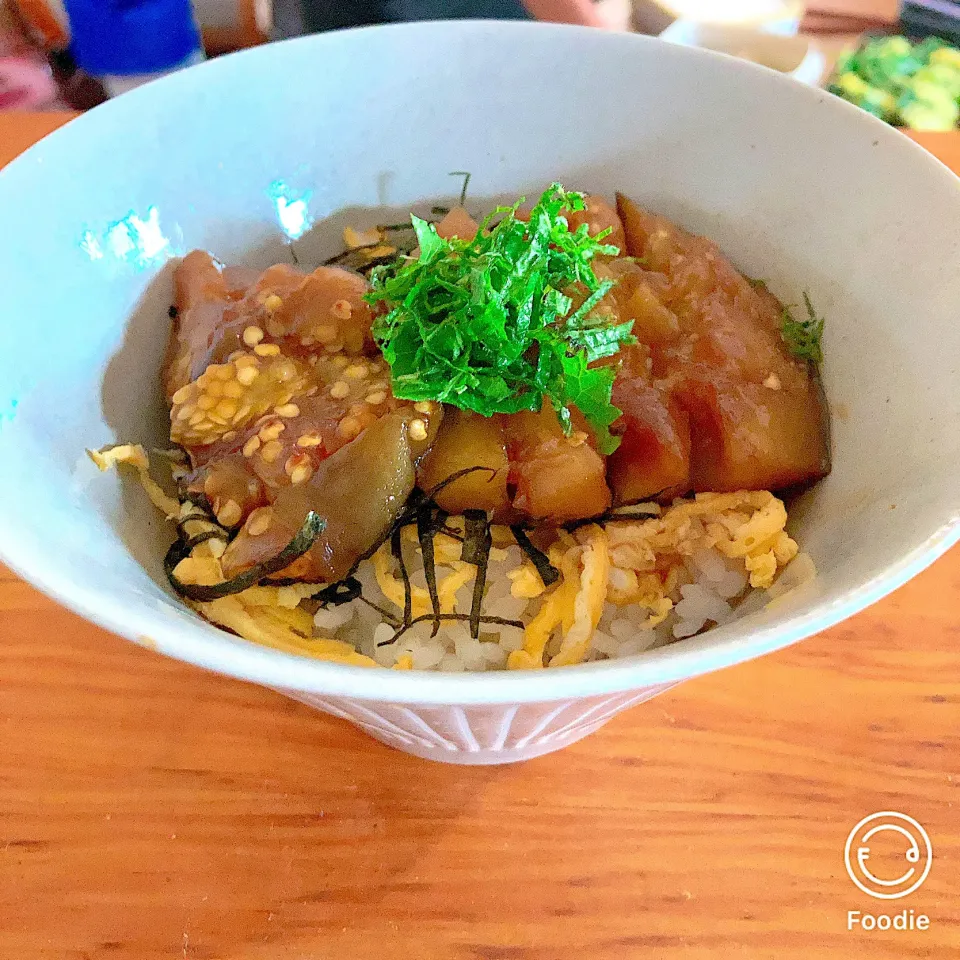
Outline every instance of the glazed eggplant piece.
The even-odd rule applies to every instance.
[[[653,378],[650,368],[649,349],[638,343],[625,349],[612,395],[613,402],[623,412],[615,427],[621,439],[620,445],[608,459],[608,479],[616,505],[621,505],[655,498],[667,502],[691,488],[690,467],[691,437],[689,416],[669,390]]]
[[[224,553],[221,564],[228,579],[278,553],[294,537],[311,511],[325,520],[327,525],[310,550],[277,576],[329,584],[341,580],[360,559],[385,536],[404,507],[415,483],[413,457],[408,438],[409,421],[397,412],[377,421],[351,442],[323,461],[307,482],[281,488],[271,504],[253,512]]]
[[[631,280],[650,302],[646,313],[640,310],[634,332],[650,349],[649,377],[637,376],[637,366],[624,362],[615,389],[616,402],[625,410],[622,447],[611,459],[611,480],[619,500],[645,486],[628,487],[623,478],[643,471],[643,461],[661,454],[657,446],[635,440],[636,436],[664,437],[664,409],[675,426],[686,416],[689,421],[689,488],[695,491],[774,490],[818,480],[830,471],[829,415],[814,365],[792,355],[781,333],[784,307],[760,284],[749,283],[710,240],[687,234],[665,219],[644,212],[624,196],[618,195],[617,204],[630,256],[638,258],[643,278]],[[676,334],[660,336],[670,325],[666,315],[675,317]],[[649,389],[657,390],[663,402],[655,403]],[[643,318],[656,314],[663,319],[652,324]],[[620,304],[621,317],[629,316],[629,309]],[[669,493],[683,492],[677,484]]]
[[[606,481],[605,459],[592,447],[589,432],[576,427],[570,436],[566,436],[553,408],[545,404],[539,413],[525,412],[500,417],[506,442],[510,469],[510,482],[515,490],[512,505],[519,512],[533,518],[558,523],[599,515],[611,506],[611,493]]]
[[[510,504],[507,485],[509,466],[502,426],[499,420],[450,407],[445,411],[443,421],[435,442],[418,469],[418,484],[425,491],[437,490],[433,498],[444,511],[455,514],[471,509],[502,513]],[[472,468],[479,468],[448,483],[449,478]]]

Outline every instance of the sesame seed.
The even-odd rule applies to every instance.
[[[251,436],[244,445],[242,450],[243,456],[249,458],[260,448],[261,444],[260,436]]]
[[[245,328],[242,335],[243,342],[248,346],[253,347],[260,343],[264,337],[264,331],[258,326],[252,325]]]
[[[286,428],[285,424],[277,420],[271,420],[260,428],[259,433],[260,439],[265,443],[275,440],[283,433]]]
[[[209,379],[203,383],[203,392],[211,396],[216,397],[223,395],[223,390],[224,384],[218,380],[213,379]]]
[[[326,344],[331,343],[337,338],[338,328],[336,324],[319,324],[313,327],[313,336],[321,343]]]
[[[323,437],[316,433],[305,433],[299,437],[296,443],[297,446],[303,448],[311,448],[323,445]]]
[[[224,381],[231,380],[233,377],[233,370],[230,364],[225,365],[215,365],[208,368],[208,374],[217,380]]]
[[[282,305],[282,300],[277,294],[270,294],[264,301],[264,307],[267,311],[272,313],[279,309]]]
[[[338,380],[330,387],[330,396],[334,399],[344,399],[349,395],[350,389],[347,383],[342,380]]]
[[[349,415],[358,416],[367,412],[365,404],[361,402],[352,403],[349,409]]]
[[[272,511],[270,507],[263,507],[253,511],[248,519],[246,526],[246,532],[252,536],[258,536],[264,533],[271,526],[272,520]]]
[[[225,383],[223,392],[226,397],[230,398],[237,399],[243,396],[245,392],[241,383],[236,380]]]
[[[222,439],[227,442],[231,441],[235,439],[237,435],[237,430],[230,430],[224,434]]]
[[[334,302],[330,309],[330,313],[338,319],[345,320],[349,319],[353,313],[351,304],[346,299],[341,299]]]
[[[242,519],[242,510],[238,502],[230,498],[216,514],[218,522],[225,527],[231,527],[236,525]]]
[[[782,385],[780,379],[776,373],[772,373],[764,380],[763,384],[765,387],[774,391],[780,390]]]
[[[224,399],[217,404],[216,409],[216,415],[228,420],[234,416],[238,409],[238,405],[234,399]]]
[[[201,410],[199,410],[190,417],[188,424],[190,426],[195,426],[205,419],[205,413]]]
[[[313,467],[308,463],[298,465],[290,474],[291,485],[296,485],[304,483],[310,479],[313,473]]]
[[[257,355],[262,357],[277,356],[281,353],[279,345],[274,344],[258,344],[254,347],[254,351]]]
[[[219,491],[221,486],[215,473],[208,473],[204,479],[203,486],[203,490],[207,497],[215,497]]]
[[[284,468],[285,472],[288,476],[292,474],[295,468],[302,463],[306,461],[306,455],[302,453],[294,453],[285,461]]]
[[[344,369],[344,375],[349,378],[354,379],[362,379],[368,377],[368,369],[366,365],[362,364],[353,364]]]
[[[217,404],[217,397],[207,394],[202,394],[197,400],[196,406],[201,410],[209,410],[214,408]]]
[[[573,446],[577,447],[583,445],[587,439],[587,434],[583,431],[575,431],[568,437],[568,442]]]
[[[344,369],[349,365],[349,361],[346,356],[341,355],[333,357],[332,362],[335,368],[340,370]]]
[[[182,421],[187,419],[193,415],[197,407],[190,405],[181,407],[181,409],[177,411],[175,420]]]
[[[233,363],[242,356],[244,356],[243,350],[236,350],[231,353],[227,358],[228,362]]]
[[[416,441],[421,441],[427,439],[427,427],[425,421],[418,418],[411,421],[409,425],[409,434],[411,438]]]
[[[365,399],[366,403],[375,406],[379,405],[385,402],[386,398],[386,393],[383,391],[376,391],[376,392],[368,394]]]
[[[237,370],[236,378],[239,383],[244,386],[250,386],[259,375],[259,371],[256,367],[250,366],[245,366]]]
[[[374,361],[369,365],[372,373],[378,373],[383,369],[383,364],[378,361]]]
[[[235,365],[238,369],[250,367],[258,368],[260,361],[254,355],[248,354],[244,354],[235,361]]]
[[[271,336],[276,338],[282,336],[284,333],[284,328],[279,322],[273,319],[273,315],[269,315],[265,325],[267,333]]]
[[[434,409],[434,404],[429,401],[421,401],[414,404],[414,408],[416,412],[430,415]]]
[[[252,408],[249,404],[242,404],[238,410],[233,419],[236,422],[245,421],[251,412]]]
[[[287,403],[274,408],[275,413],[282,417],[291,418],[299,416],[300,412],[300,408],[294,403]]]
[[[340,353],[343,349],[343,345],[341,341],[337,341],[330,343],[326,344],[324,348],[326,352],[332,354],[336,354]]]
[[[191,392],[191,388],[189,384],[178,389],[172,396],[172,403],[175,405],[183,404],[190,398]]]
[[[260,457],[265,463],[272,464],[277,460],[282,451],[283,447],[279,440],[274,439],[266,443],[260,452]]]
[[[305,347],[312,346],[315,342],[315,338],[311,336],[301,336],[299,340],[300,345]]]
[[[291,362],[287,361],[276,366],[275,374],[280,383],[286,383],[295,378],[297,374],[297,367]],[[279,347],[277,351],[279,354]]]
[[[340,436],[348,439],[352,439],[359,435],[362,429],[362,425],[356,417],[349,416],[341,420],[336,430]]]

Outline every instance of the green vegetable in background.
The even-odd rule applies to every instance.
[[[610,402],[615,368],[589,366],[592,361],[614,355],[631,337],[632,322],[614,325],[591,311],[614,284],[597,280],[590,262],[599,254],[616,254],[618,249],[588,235],[586,224],[571,233],[563,211],[583,209],[583,195],[566,191],[556,182],[540,198],[526,223],[515,216],[520,204],[497,210],[483,221],[475,237],[449,240],[440,237],[431,223],[412,217],[420,248],[419,257],[377,269],[371,277],[370,303],[385,303],[389,311],[376,319],[373,332],[391,369],[393,393],[402,399],[439,401],[484,415],[539,410],[544,399],[551,403],[568,433],[571,426],[571,406],[579,409],[596,435],[599,451],[608,455],[619,445],[608,429],[622,412]],[[587,296],[576,310],[570,294],[577,288]]]
[[[960,122],[960,50],[933,36],[915,44],[900,35],[870,40],[857,49],[841,54],[828,90],[892,124],[920,130],[953,130]]]

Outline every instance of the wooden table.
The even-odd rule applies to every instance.
[[[854,619],[779,654],[682,685],[559,754],[507,768],[458,768],[431,764],[391,751],[344,724],[269,692],[162,658],[86,624],[0,569],[0,957],[4,960],[287,960],[540,960],[625,958],[787,960],[956,956],[960,940],[960,607],[960,552],[954,551],[898,593]],[[891,809],[910,814],[926,827],[935,851],[927,883],[906,899],[887,903],[862,894],[846,875],[842,855],[847,834],[864,815]],[[903,908],[931,918],[926,932],[847,932],[847,911],[896,914]],[[2,161],[65,118],[0,117]],[[960,170],[960,135],[927,142]]]

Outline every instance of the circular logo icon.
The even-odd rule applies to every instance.
[[[844,855],[847,872],[856,886],[873,898],[890,900],[902,898],[913,892],[925,881],[932,864],[932,847],[928,834],[916,820],[902,813],[887,811],[869,815],[856,824],[847,837]]]

